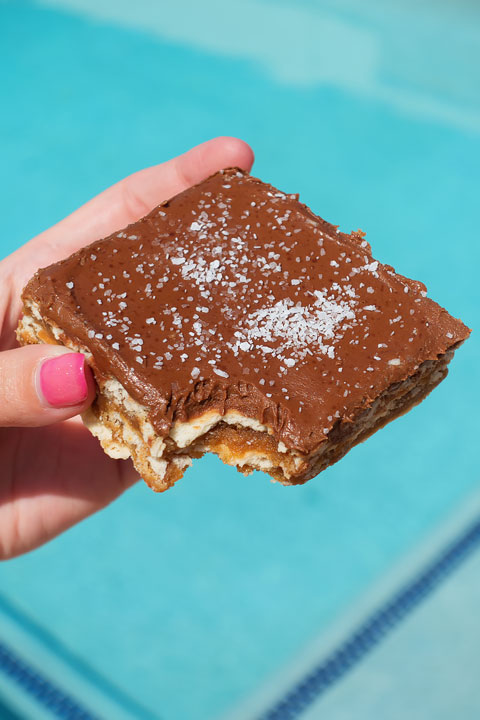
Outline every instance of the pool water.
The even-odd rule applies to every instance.
[[[256,152],[255,174],[288,192],[300,192],[302,200],[343,230],[365,229],[376,258],[425,283],[431,296],[475,329],[478,311],[480,120],[480,10],[474,2],[413,2],[281,0],[138,2],[103,0],[53,0],[22,2],[0,2],[1,111],[0,124],[2,255],[8,253],[126,174],[163,160],[220,133],[247,139]],[[250,717],[246,703],[330,629],[446,523],[478,491],[477,428],[480,347],[476,331],[452,363],[450,376],[423,404],[352,451],[346,458],[303,487],[282,488],[260,473],[245,478],[210,456],[196,463],[173,490],[157,496],[141,483],[110,507],[39,550],[0,566],[0,637],[23,658],[100,717],[206,720],[228,716]],[[23,717],[53,717],[11,683],[0,679],[0,697]],[[468,720],[480,714],[480,692],[473,681],[468,686]],[[418,717],[438,718],[426,705]],[[344,718],[337,707],[321,717]],[[381,717],[366,702],[365,717]],[[457,600],[470,591],[459,582]],[[391,655],[412,652],[407,643]]]

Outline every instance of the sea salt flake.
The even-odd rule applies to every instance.
[[[226,378],[230,377],[228,376],[230,375],[226,372],[218,368],[213,368],[214,373],[221,377]]]
[[[197,232],[201,231],[204,227],[204,223],[203,223],[195,221],[190,225],[190,230],[196,232]]]

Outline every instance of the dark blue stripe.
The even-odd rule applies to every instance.
[[[260,716],[259,720],[292,720],[298,717],[329,688],[340,680],[372,650],[404,617],[418,606],[427,596],[480,545],[480,519],[478,519],[455,541],[448,545],[420,574],[401,589],[388,601],[374,612],[354,633],[301,680],[296,684],[274,705]]]
[[[101,692],[127,711],[135,718],[139,720],[160,720],[159,716],[153,713],[114,684],[85,661],[70,650],[52,633],[15,606],[4,596],[0,592],[0,611],[4,613],[15,623],[19,625],[31,635],[39,640],[41,644],[59,659],[67,664],[75,671]],[[0,664],[0,673],[2,668]]]
[[[54,716],[66,720],[100,720],[99,716],[94,715],[87,710],[77,701],[65,693],[44,676],[34,669],[21,659],[8,647],[0,641],[0,670],[36,700]]]
[[[0,702],[0,720],[22,720],[19,715],[13,712],[10,707],[7,707],[1,699]]]

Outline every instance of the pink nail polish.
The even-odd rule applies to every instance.
[[[41,397],[47,405],[57,408],[77,405],[85,400],[88,394],[88,388],[84,355],[80,353],[69,353],[56,356],[44,361],[40,367],[38,376],[40,393]]]

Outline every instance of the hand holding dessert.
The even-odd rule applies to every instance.
[[[32,548],[111,501],[135,480],[134,468],[156,492],[171,488],[194,459],[210,451],[244,474],[260,469],[285,486],[302,484],[342,458],[351,448],[422,400],[446,376],[453,353],[469,335],[469,329],[428,297],[424,286],[375,260],[361,230],[346,235],[303,205],[295,194],[285,193],[248,175],[254,157],[248,145],[231,138],[219,138],[159,167],[147,169],[119,183],[2,262],[5,298],[0,367],[0,455],[5,470],[0,489],[0,551],[5,557]],[[24,348],[15,348],[14,329],[16,336]],[[78,412],[92,435],[81,425]]]

